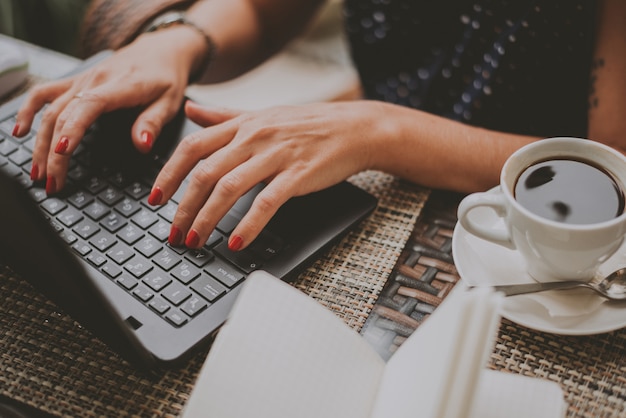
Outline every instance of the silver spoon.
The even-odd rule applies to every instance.
[[[506,296],[540,292],[550,290],[581,288],[588,288],[608,299],[617,301],[626,300],[626,268],[621,268],[613,272],[597,283],[584,282],[572,280],[566,281],[546,282],[542,283],[540,282],[523,284],[501,285],[493,286],[494,290],[502,292]]]

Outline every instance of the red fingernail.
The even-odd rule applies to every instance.
[[[49,176],[47,177],[46,188],[46,194],[49,195],[54,194],[56,191],[56,180],[53,176]]]
[[[188,248],[192,248],[192,249],[197,247],[199,242],[199,235],[196,230],[192,229],[188,234],[186,240],[185,239],[185,244]]]
[[[31,168],[30,179],[33,181],[37,180],[39,176],[39,172],[38,165],[35,163],[33,163]]]
[[[68,148],[69,144],[69,140],[67,136],[63,136],[59,141],[55,149],[55,153],[59,154],[63,154]]]
[[[161,189],[158,187],[154,187],[151,192],[151,193],[148,198],[148,203],[153,206],[157,205],[161,202],[163,194]]]
[[[145,144],[150,148],[151,148],[154,140],[152,133],[151,133],[147,131],[143,131],[141,135],[141,141]]]
[[[242,237],[236,235],[232,237],[231,238],[228,244],[228,248],[232,251],[237,251],[242,247],[243,241]]]
[[[17,137],[18,134],[20,130],[20,126],[19,123],[16,123],[14,127],[12,132],[12,136]]]
[[[168,239],[169,244],[173,246],[179,246],[182,240],[182,234],[181,230],[177,227],[173,225],[172,225]]]

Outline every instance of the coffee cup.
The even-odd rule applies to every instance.
[[[519,252],[525,262],[527,271],[536,281],[571,280],[590,281],[596,271],[621,245],[626,234],[626,214],[623,209],[626,180],[626,156],[608,146],[588,139],[561,137],[537,141],[520,148],[507,159],[501,171],[499,186],[487,192],[473,193],[463,198],[458,209],[459,221],[465,230],[476,236]],[[493,210],[496,216],[488,223],[485,216],[477,216],[477,210]],[[493,222],[494,218],[503,222]]]

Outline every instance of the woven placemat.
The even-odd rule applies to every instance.
[[[169,371],[157,377],[141,374],[126,364],[102,343],[6,267],[0,267],[0,296],[3,302],[0,306],[0,394],[53,415],[88,417],[104,416],[131,417],[159,416],[174,417],[179,415],[190,393],[207,350],[199,353],[182,368]],[[428,191],[378,172],[364,172],[349,180],[380,198],[379,205],[373,214],[305,271],[293,284],[334,311],[347,323],[356,329],[361,327],[409,237],[422,207],[428,196]]]
[[[567,406],[566,418],[626,418],[626,329],[596,335],[582,336],[565,336],[535,331],[514,323],[506,319],[502,319],[488,367],[503,372],[523,375],[554,381],[561,386]],[[385,358],[389,358],[395,351],[437,308],[460,278],[454,264],[452,250],[452,235],[456,222],[456,209],[462,195],[440,191],[433,191],[417,222],[412,234],[362,330],[362,336]]]

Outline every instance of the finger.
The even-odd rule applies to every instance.
[[[199,242],[195,243],[195,238],[191,238],[189,247],[194,248],[205,241],[215,224],[235,202],[238,197],[247,191],[245,184],[241,184],[241,181],[236,172],[230,170],[245,162],[238,153],[229,151],[223,148],[214,154],[202,161],[194,168],[189,180],[185,193],[179,205],[172,224],[170,245],[180,245],[185,235],[189,238],[189,229],[209,197],[214,191],[215,185],[221,182],[222,188],[226,187],[229,191],[225,199],[220,200],[224,207],[223,212],[214,212],[200,231],[195,232]]]
[[[16,124],[13,130],[13,135],[17,137],[25,136],[31,129],[35,116],[46,104],[50,103],[70,88],[72,81],[68,79],[55,82],[37,85],[33,87],[21,105],[16,116]]]
[[[178,111],[179,107],[179,100],[174,100],[166,96],[161,99],[148,106],[137,118],[132,128],[132,139],[136,149],[143,153],[147,153],[151,150],[155,140],[159,135],[164,125],[174,117]]]
[[[31,178],[33,181],[42,179],[48,173],[48,158],[50,153],[52,140],[58,116],[71,99],[71,95],[65,94],[59,97],[46,107],[43,113],[40,126],[38,130],[35,145],[33,150],[32,161]],[[56,191],[56,187],[50,189]]]
[[[154,183],[148,202],[152,205],[157,205],[168,200],[176,191],[185,178],[199,162],[209,156],[232,140],[236,133],[236,126],[231,124],[223,124],[215,127],[204,129],[193,133],[182,139],[171,156],[161,170]]]
[[[188,99],[185,105],[185,113],[192,121],[204,127],[216,125],[225,122],[242,114],[243,112],[226,108],[210,107],[200,105]]]
[[[262,158],[256,158],[244,162],[225,174],[218,180],[207,199],[197,213],[189,230],[185,243],[189,248],[196,248],[203,245],[220,220],[236,202],[242,196],[256,185],[264,178],[268,178],[273,175],[275,169]],[[266,194],[268,201],[263,200],[257,204],[263,206],[271,200],[272,194]],[[282,202],[278,199],[275,211]],[[198,177],[199,185],[203,181],[202,177]],[[180,215],[190,215],[186,212]],[[189,193],[191,200],[194,196]]]
[[[250,208],[232,232],[228,242],[228,248],[232,251],[238,251],[247,247],[261,232],[278,210],[287,200],[295,195],[294,178],[285,172],[272,180],[255,198]]]

